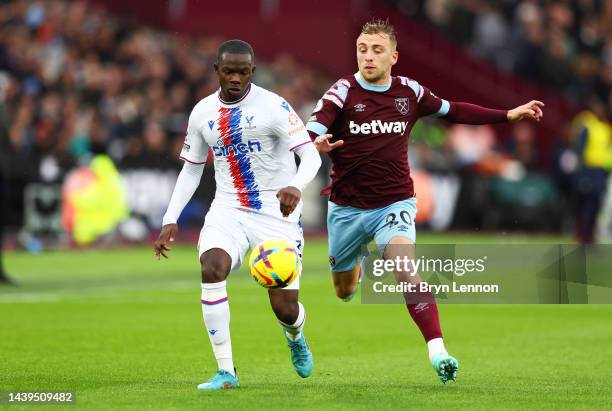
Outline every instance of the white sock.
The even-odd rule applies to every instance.
[[[226,287],[226,281],[215,283],[201,283],[201,292],[203,318],[216,360],[218,364],[218,368],[225,370],[235,376],[232,354],[230,331],[230,313]]]
[[[284,323],[279,320],[280,325],[282,326],[285,331],[286,336],[290,339],[294,341],[300,338],[303,330],[306,318],[305,310],[302,304],[298,301],[298,316],[295,322],[291,325]]]
[[[448,354],[445,348],[444,343],[442,338],[435,338],[428,341],[427,344],[429,352],[429,356],[430,362],[433,358],[433,357],[439,354]]]

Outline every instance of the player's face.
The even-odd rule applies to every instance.
[[[244,95],[251,80],[253,74],[256,68],[252,61],[250,54],[242,54],[224,53],[214,67],[218,77],[221,89],[221,95],[224,100],[233,101],[240,99]]]
[[[375,84],[387,84],[391,71],[391,67],[397,62],[398,54],[388,35],[384,33],[377,33],[375,34],[361,34],[357,40],[357,59],[359,70],[361,75],[367,82]]]

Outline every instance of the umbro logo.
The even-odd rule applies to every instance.
[[[214,336],[214,335],[219,331],[215,329],[211,329],[210,331],[209,329],[209,333]]]
[[[366,105],[362,103],[359,103],[354,106],[356,112],[364,112],[366,107]]]
[[[423,311],[428,308],[428,303],[421,302],[416,305],[414,309],[415,313],[419,313]]]

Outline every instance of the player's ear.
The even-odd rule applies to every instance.
[[[391,64],[394,65],[397,63],[399,56],[399,52],[396,50],[392,52],[391,60]]]
[[[253,65],[251,70],[251,74],[254,74],[256,70],[256,66],[254,65]]]
[[[219,67],[218,63],[213,63],[213,66],[216,73],[220,72],[219,71]]]

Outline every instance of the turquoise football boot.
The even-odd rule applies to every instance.
[[[457,359],[447,354],[437,354],[432,360],[432,365],[436,372],[442,383],[445,384],[450,380],[455,381],[457,376],[457,373],[459,369],[459,364]]]
[[[197,389],[202,390],[210,390],[227,389],[238,388],[239,386],[238,378],[227,371],[220,368],[213,377],[207,381],[197,386]]]
[[[308,345],[303,334],[295,341],[291,340],[285,335],[287,339],[288,345],[291,351],[291,359],[295,370],[300,377],[305,378],[309,377],[311,375],[313,367],[313,357]]]

